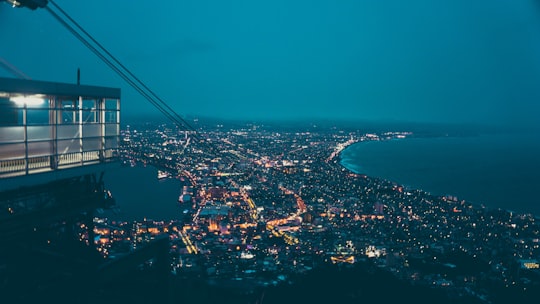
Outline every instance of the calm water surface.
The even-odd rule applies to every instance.
[[[160,180],[157,179],[157,169],[150,166],[145,167],[141,166],[134,167],[121,167],[117,169],[107,171],[104,177],[106,188],[110,190],[116,200],[116,204],[119,210],[118,214],[107,214],[111,219],[132,220],[141,220],[144,218],[158,220],[164,220],[179,219],[181,212],[185,209],[177,201],[182,189],[182,184],[180,180],[171,178]]]
[[[388,179],[412,188],[421,189],[439,195],[449,194],[476,203],[482,203],[487,206],[540,215],[540,134],[500,134],[465,137],[413,138],[375,142],[363,142],[352,145],[341,153],[342,164],[351,170],[371,176]]]

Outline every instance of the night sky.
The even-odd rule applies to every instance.
[[[55,0],[59,5],[181,114],[222,118],[263,119],[311,119],[471,123],[532,126],[539,127],[540,107],[540,3],[536,0],[396,0],[374,1],[353,0],[327,1],[309,0],[235,1],[173,0],[161,1],[103,0],[81,1]],[[0,3],[0,56],[34,79],[75,83],[77,67],[81,67],[82,83],[122,88],[124,116],[155,112],[150,105],[68,32],[45,10],[14,9],[5,3]],[[5,70],[0,69],[0,76],[11,77]]]

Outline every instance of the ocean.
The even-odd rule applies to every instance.
[[[540,134],[507,133],[505,134],[487,134],[475,136],[457,137],[409,138],[383,141],[360,142],[347,147],[341,154],[341,164],[352,171],[393,181],[409,188],[421,189],[435,195],[452,195],[471,202],[493,208],[500,208],[522,213],[531,213],[540,217],[540,197],[538,192],[540,188]]]

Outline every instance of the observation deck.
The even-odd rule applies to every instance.
[[[120,89],[114,88],[6,78],[0,78],[0,191],[27,185],[32,185],[48,181],[101,171],[103,166],[114,161],[119,142],[120,120]]]

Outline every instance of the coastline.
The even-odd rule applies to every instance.
[[[501,202],[493,202],[488,198],[494,196],[496,194],[490,193],[484,197],[487,198],[477,199],[472,199],[461,193],[454,191],[434,191],[418,185],[418,181],[416,181],[416,185],[411,185],[386,176],[372,174],[367,170],[362,169],[361,164],[351,161],[352,157],[342,155],[358,144],[365,144],[371,141],[369,140],[359,140],[343,149],[340,152],[336,157],[336,161],[338,165],[352,173],[369,177],[370,178],[382,180],[404,187],[405,189],[421,191],[435,197],[452,197],[470,203],[479,208],[496,209],[518,214],[529,214],[540,219],[540,212],[534,208],[534,200],[524,201],[525,202],[532,202],[530,203],[522,203],[522,205],[515,208],[510,208],[507,206],[502,206]],[[408,143],[409,140],[442,140],[451,139],[458,140],[462,138],[446,137],[440,136],[442,137],[430,138],[416,137],[406,138]],[[372,140],[380,143],[390,141],[395,141],[403,138],[380,138],[377,140]],[[483,198],[485,193],[481,193]],[[529,210],[519,210],[521,209],[531,209]],[[426,174],[430,175],[429,170]]]

